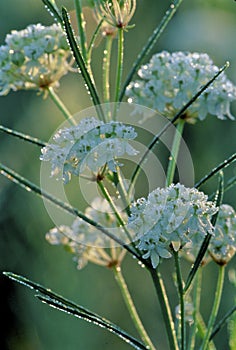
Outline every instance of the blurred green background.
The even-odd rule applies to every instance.
[[[0,271],[12,271],[26,276],[91,309],[114,321],[136,336],[111,272],[90,264],[83,271],[78,271],[69,254],[59,247],[52,247],[45,240],[45,233],[54,226],[45,209],[41,199],[19,188],[0,176]],[[111,334],[45,306],[33,297],[32,292],[0,276],[0,317],[1,321],[0,338],[0,350],[56,350],[129,349],[129,347]],[[228,59],[232,64],[226,73],[236,84],[236,48],[235,44],[236,22],[236,3],[232,0],[185,0],[159,41],[152,53],[165,49],[170,51],[183,50],[207,52],[219,67]],[[0,120],[1,124],[32,135],[47,140],[64,119],[49,99],[44,100],[34,92],[20,91],[0,98]],[[205,121],[188,127],[185,132],[185,138],[193,157],[196,181],[214,166],[236,151],[236,122],[218,120],[209,116]],[[130,289],[146,326],[155,341],[159,343],[159,349],[168,349],[163,329],[163,322],[152,284],[146,272],[142,270],[132,258],[127,257],[124,263],[124,268]],[[153,0],[137,0],[137,9],[133,22],[137,25],[126,34],[124,75],[128,72],[133,61],[169,5],[169,1]],[[0,0],[0,41],[3,45],[5,35],[12,29],[20,30],[32,23],[51,24],[53,20],[45,9],[40,0]],[[30,145],[0,133],[0,161],[33,181],[39,184],[40,163],[39,159],[40,151],[36,146]],[[73,114],[91,105],[79,75],[69,75],[61,80],[61,85],[58,92]],[[205,268],[202,295],[202,310],[206,318],[210,309],[214,292],[217,269],[215,265],[211,264]],[[173,307],[177,304],[177,298],[173,287],[168,281],[168,277],[173,271],[173,261],[168,261],[162,268],[164,279],[166,275],[168,291]],[[226,282],[220,314],[226,312],[233,302],[234,289]],[[94,62],[95,76],[99,79],[101,72],[101,47],[95,50]],[[225,202],[236,207],[235,189],[225,195]],[[220,349],[227,350],[227,337],[220,334],[216,339]],[[61,1],[56,2],[73,10],[73,0]],[[214,190],[217,181],[213,180],[204,189],[209,193]],[[231,166],[226,173],[226,178],[236,174],[235,167]],[[235,258],[230,264],[231,268],[235,266]],[[233,105],[232,112],[236,116],[236,109]],[[185,274],[190,265],[186,265],[184,270]]]

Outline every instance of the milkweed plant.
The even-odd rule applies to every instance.
[[[236,176],[224,183],[224,169],[235,161],[236,154],[230,155],[196,183],[191,179],[185,182],[179,158],[180,152],[185,152],[186,160],[191,159],[182,136],[186,124],[204,123],[205,118],[229,119],[234,122],[230,104],[236,100],[236,85],[226,76],[227,62],[221,68],[217,67],[207,53],[195,52],[155,52],[150,59],[149,53],[157,47],[156,43],[181,4],[182,0],[173,1],[163,18],[146,42],[127,75],[123,75],[123,67],[128,50],[124,50],[125,38],[134,26],[133,19],[136,9],[136,0],[95,0],[87,1],[97,24],[93,35],[88,39],[84,8],[80,0],[74,0],[77,24],[77,31],[72,27],[68,11],[64,7],[60,9],[53,0],[42,0],[54,19],[54,24],[46,27],[40,24],[30,25],[19,31],[14,30],[6,36],[5,41],[0,47],[0,95],[4,96],[13,91],[33,89],[45,98],[51,98],[66,119],[47,142],[0,125],[0,131],[37,145],[41,150],[41,185],[35,184],[1,163],[0,168],[1,174],[25,189],[40,196],[44,201],[50,215],[49,203],[59,209],[60,215],[53,218],[55,226],[45,233],[47,242],[54,246],[63,246],[71,256],[78,270],[85,268],[87,264],[96,264],[111,271],[114,275],[130,316],[139,336],[135,337],[116,324],[95,313],[20,275],[10,272],[3,272],[6,276],[35,290],[39,299],[53,307],[103,328],[120,338],[120,350],[123,342],[136,349],[160,349],[159,344],[161,333],[156,329],[156,336],[153,340],[142,322],[142,316],[137,310],[123,274],[126,256],[130,254],[140,266],[140,273],[146,270],[152,280],[164,322],[169,349],[173,350],[216,349],[215,334],[227,332],[230,350],[235,349],[235,298],[231,300],[232,307],[219,320],[218,312],[223,294],[223,288],[228,264],[236,252],[236,210],[224,201],[224,192],[236,185]],[[57,94],[61,78],[68,73],[82,76],[93,106],[84,114],[72,115]],[[208,293],[214,295],[210,313],[207,321],[202,317],[200,308],[201,300],[202,277],[206,264],[216,264],[218,271],[216,285],[208,287]],[[102,94],[98,90],[93,71],[93,52],[99,35],[103,37],[99,44],[105,46],[102,61],[95,64],[102,66]],[[65,192],[69,183],[73,184],[75,193],[80,188],[79,196],[83,196],[88,203],[85,210],[70,204]],[[214,176],[219,178],[214,193],[204,193],[201,186]],[[174,308],[170,300],[166,280],[172,280],[179,303]],[[160,144],[164,144],[169,154],[165,163],[155,162]],[[172,261],[174,274],[163,277],[163,268],[167,260]],[[182,265],[185,260],[191,263],[187,276],[183,277]],[[146,182],[141,186],[136,183],[146,173]],[[54,181],[59,191],[50,191],[50,185]],[[235,284],[234,270],[230,270],[231,281]],[[111,60],[111,53],[116,50],[117,60]],[[110,75],[112,68],[116,72],[114,80]],[[159,175],[158,167],[165,170]],[[150,172],[157,175],[149,179]],[[165,137],[166,133],[170,136],[167,143]]]

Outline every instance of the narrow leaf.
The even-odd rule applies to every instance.
[[[161,22],[156,29],[155,29],[145,45],[142,49],[132,67],[130,73],[129,73],[125,82],[122,90],[119,97],[119,101],[122,101],[123,98],[127,87],[140,66],[143,60],[149,53],[156,43],[157,41],[160,37],[167,25],[175,13],[182,2],[184,0],[175,0],[170,6],[168,10],[166,12]]]
[[[217,324],[214,328],[211,334],[210,339],[211,340],[213,339],[216,334],[220,331],[225,324],[234,313],[236,310],[236,304],[233,308],[228,311],[225,315]]]
[[[88,71],[85,63],[79,48],[78,47],[70,22],[68,13],[66,9],[62,7],[62,13],[63,21],[67,37],[71,50],[72,51],[77,65],[80,70],[85,82],[85,86],[86,86],[90,95],[94,105],[97,111],[98,115],[101,120],[105,121],[103,111],[100,104],[100,100],[97,91],[90,75]]]
[[[61,16],[56,8],[51,2],[50,0],[42,0],[42,1],[49,12],[55,19],[56,21],[60,23],[61,26],[63,26],[63,21]]]
[[[144,263],[142,264],[147,264],[146,260],[141,257],[134,249],[119,238],[100,224],[96,222],[89,218],[81,212],[76,208],[67,203],[62,202],[61,200],[55,197],[49,193],[43,190],[35,184],[20,175],[11,169],[0,163],[0,174],[4,176],[10,180],[16,183],[21,187],[28,191],[32,191],[33,192],[41,197],[46,199],[58,207],[77,217],[79,217],[83,220],[97,229],[103,233],[108,237],[113,240],[133,255],[138,259]]]
[[[133,337],[116,325],[108,320],[85,308],[73,302],[35,282],[31,281],[24,277],[10,272],[5,272],[3,274],[17,282],[22,284],[34,290],[41,294],[36,295],[41,301],[46,303],[52,307],[54,307],[64,312],[71,314],[76,317],[80,318],[97,326],[103,328],[112,333],[116,335],[134,348],[138,350],[144,350],[148,349],[138,340]]]
[[[23,140],[37,145],[41,147],[43,147],[47,145],[46,142],[43,141],[37,138],[32,137],[28,135],[14,130],[0,125],[0,131],[4,132],[10,135],[14,136]]]
[[[212,169],[210,173],[206,175],[194,185],[196,186],[194,187],[198,188],[207,181],[215,175],[220,171],[226,168],[227,167],[236,160],[236,153],[230,156],[230,157],[219,164],[219,165]]]
[[[186,284],[184,289],[184,293],[186,293],[192,282],[200,265],[205,254],[208,248],[210,241],[212,235],[208,233],[205,238],[202,244],[200,249],[193,266],[191,269],[189,274],[187,278]],[[217,190],[216,201],[216,206],[218,207],[221,205],[224,192],[223,172],[221,172],[219,177],[218,192]],[[211,221],[213,226],[215,226],[219,212],[218,212],[213,216]]]

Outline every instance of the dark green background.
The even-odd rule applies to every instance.
[[[41,199],[19,188],[0,176],[0,271],[13,271],[24,275],[47,286],[61,294],[107,317],[136,335],[122,301],[111,271],[91,265],[78,272],[69,255],[61,248],[50,246],[44,239],[45,234],[53,225],[45,209]],[[104,331],[45,306],[33,297],[32,292],[0,276],[0,315],[1,319],[0,338],[0,348],[10,350],[92,350],[129,349],[128,345]],[[235,43],[236,21],[236,3],[232,0],[185,0],[152,53],[165,49],[170,51],[183,50],[207,52],[219,67],[228,59],[232,64],[226,73],[236,84],[236,47]],[[49,99],[44,100],[34,92],[24,92],[11,93],[0,99],[0,120],[1,124],[46,140],[64,119]],[[214,117],[209,117],[204,121],[188,127],[185,132],[185,138],[192,154],[197,180],[236,150],[236,122],[218,120]],[[159,349],[167,349],[162,320],[152,284],[146,272],[140,268],[132,258],[128,257],[123,265],[130,289],[146,326],[155,341],[158,341]],[[126,34],[124,75],[126,74],[137,54],[163,15],[170,1],[152,0],[137,0],[137,11],[133,20],[137,26]],[[32,23],[52,24],[52,19],[46,11],[40,0],[0,0],[0,41],[3,45],[5,35],[12,29],[19,30]],[[0,133],[0,161],[39,184],[40,163],[39,159],[40,151],[36,146],[30,145]],[[85,91],[81,77],[73,75],[62,78],[59,93],[73,114],[91,105]],[[211,264],[205,268],[202,295],[202,310],[206,318],[210,309],[213,297],[217,267]],[[173,262],[168,260],[162,268],[164,277],[167,281],[168,292],[174,307],[177,303],[176,293],[168,278],[173,271]],[[224,313],[233,303],[234,289],[226,282],[220,313]],[[95,50],[94,63],[95,75],[100,82],[101,49]],[[228,350],[225,332],[216,337],[220,349]],[[225,195],[225,201],[236,208],[235,189]],[[216,187],[216,181],[214,180],[204,189],[209,193]],[[73,1],[57,1],[71,10],[73,6]],[[235,174],[234,164],[226,173],[227,178]],[[230,263],[231,267],[235,266],[235,259]],[[235,105],[232,111],[236,115]]]

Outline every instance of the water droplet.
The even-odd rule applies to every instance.
[[[173,5],[172,3],[170,6],[171,9],[174,9],[175,7],[174,3]]]

